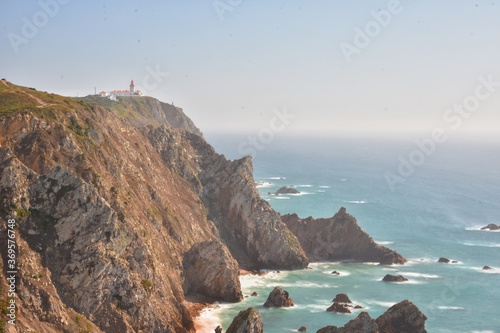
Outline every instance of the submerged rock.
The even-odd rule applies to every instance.
[[[317,331],[317,333],[389,333],[396,332],[401,333],[404,331],[379,331],[377,324],[366,312],[361,312],[356,318],[351,320],[341,328],[334,326],[327,326]]]
[[[402,282],[407,281],[409,280],[401,275],[394,275],[386,274],[382,280],[382,281],[387,282]]]
[[[337,302],[335,302],[325,311],[329,312],[346,313],[351,313],[348,306],[346,304]]]
[[[297,194],[302,193],[293,187],[284,186],[280,188],[273,194],[277,195],[284,194]]]
[[[252,307],[251,307],[246,310],[240,312],[233,320],[226,332],[227,333],[263,333],[263,326],[261,317],[259,312]]]
[[[489,266],[485,266],[481,269],[484,270],[492,270],[493,268]]]
[[[488,224],[488,225],[481,228],[481,230],[500,230],[500,225],[492,224]]]
[[[273,289],[273,291],[269,294],[268,298],[264,304],[264,307],[289,307],[294,306],[294,304],[293,299],[289,298],[289,293],[281,288],[281,287],[278,286]]]
[[[343,206],[333,217],[315,219],[311,217],[303,219],[299,218],[296,214],[288,214],[281,217],[282,220],[295,235],[311,261],[322,261],[353,260],[367,262],[378,262],[382,264],[404,264],[407,260],[396,252],[378,244],[359,226],[355,218],[347,212]]]
[[[389,309],[375,320],[370,317],[368,313],[362,311],[356,318],[351,320],[342,327],[331,326],[327,326],[317,331],[317,333],[426,333],[425,326],[426,316],[412,303],[406,300],[396,304]]]

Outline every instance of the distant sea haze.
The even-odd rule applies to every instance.
[[[374,318],[381,314],[390,306],[404,299],[410,299],[427,317],[426,326],[427,332],[440,333],[500,332],[500,320],[497,314],[497,305],[500,298],[500,232],[479,230],[489,223],[500,224],[500,155],[498,146],[478,143],[466,145],[448,143],[393,192],[384,180],[384,172],[397,166],[397,157],[411,149],[411,144],[387,141],[289,138],[278,137],[253,159],[255,176],[261,195],[281,214],[296,212],[302,217],[331,217],[342,205],[357,218],[359,225],[379,243],[397,251],[410,261],[403,266],[382,266],[366,263],[312,263],[309,270],[272,272],[264,276],[245,276],[241,278],[244,295],[248,296],[255,290],[258,296],[245,298],[240,304],[222,305],[221,309],[203,315],[227,328],[237,312],[254,305],[262,315],[266,332],[296,331],[301,325],[312,332],[327,325],[342,326],[359,313],[340,315],[326,312],[336,294],[345,293]],[[288,290],[297,306],[286,309],[267,309],[262,307],[270,291],[278,285]],[[232,158],[238,157],[234,142],[239,141],[221,137],[208,137],[217,150]],[[267,194],[285,186],[295,186],[302,194],[274,196]],[[380,282],[386,274],[404,275],[409,281],[398,284]],[[437,262],[441,256],[457,262],[444,264]],[[486,264],[492,270],[482,270]],[[341,275],[331,275],[335,270]]]

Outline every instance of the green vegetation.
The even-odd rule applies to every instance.
[[[0,119],[7,116],[13,115],[20,112],[24,111],[35,110],[37,105],[36,101],[26,96],[25,94],[7,91],[0,90]]]
[[[20,208],[15,210],[17,218],[22,219],[28,216],[28,211],[27,211],[24,209]]]
[[[142,280],[142,282],[141,283],[144,289],[148,294],[151,293],[152,289],[153,289],[153,285],[151,281],[146,279],[147,280]]]

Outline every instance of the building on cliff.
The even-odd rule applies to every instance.
[[[134,80],[131,80],[130,86],[129,90],[113,90],[108,92],[104,91],[102,91],[99,93],[101,97],[106,97],[112,100],[116,100],[118,96],[119,97],[138,97],[142,96],[142,92],[140,90],[136,90],[135,87]]]

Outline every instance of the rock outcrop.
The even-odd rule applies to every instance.
[[[194,332],[192,305],[185,293],[201,293],[217,299],[235,301],[242,299],[235,274],[238,265],[246,269],[298,269],[307,267],[308,258],[298,239],[266,201],[260,198],[252,175],[253,169],[250,157],[230,161],[218,153],[201,137],[201,133],[179,108],[147,97],[123,98],[116,102],[100,98],[76,99],[38,91],[3,81],[0,86],[0,218],[15,218],[19,227],[18,244],[23,247],[17,258],[24,274],[18,279],[23,291],[17,305],[20,312],[18,327],[26,331],[54,332],[87,330],[112,333],[151,332]],[[389,250],[364,241],[369,238],[345,212],[337,218],[348,221],[343,228],[331,227],[316,231],[318,249],[307,248],[313,259],[328,248],[326,260],[347,259],[394,262],[404,260]],[[328,247],[323,239],[323,231],[341,231],[327,236]],[[343,241],[336,245],[345,236],[352,245],[350,254]],[[6,237],[0,237],[0,247],[6,248]],[[196,278],[193,267],[204,271]],[[365,256],[368,250],[375,254],[371,257]]]
[[[392,333],[392,331],[379,331],[377,324],[366,312],[361,312],[356,318],[351,320],[343,327],[339,328],[335,326],[328,326],[321,329],[316,332],[319,333]],[[394,331],[394,333],[403,333],[403,331]]]
[[[427,318],[414,304],[407,300],[401,302],[394,305],[375,320],[378,326],[379,332],[403,332],[422,333],[426,333],[425,326],[425,322]]]
[[[220,241],[205,241],[194,245],[184,256],[183,262],[184,272],[184,290],[185,294],[200,294],[218,300],[229,302],[237,302],[243,300],[239,278],[239,267],[237,262],[230,254],[228,250]]]
[[[341,293],[339,294],[337,294],[335,298],[334,297],[333,302],[348,303],[352,303],[347,294]]]
[[[277,286],[273,290],[269,295],[267,300],[266,301],[263,306],[266,307],[289,307],[294,306],[293,298],[292,300],[289,296],[289,294],[285,289],[284,291],[281,287]]]
[[[483,266],[482,270],[492,270],[493,268],[489,266]]]
[[[298,239],[310,260],[315,261],[352,260],[370,262],[378,262],[382,264],[402,264],[406,262],[406,259],[396,252],[380,245],[375,242],[364,230],[360,228],[355,218],[346,212],[346,210],[343,206],[332,218],[325,219],[323,218],[315,219],[311,217],[304,219],[299,218],[296,214],[289,214],[281,216],[283,221]]]
[[[351,312],[348,306],[345,304],[337,302],[335,302],[325,311],[329,312],[346,313],[351,313]]]
[[[246,310],[242,311],[235,317],[230,325],[225,333],[263,333],[263,326],[261,317],[259,312],[252,307],[251,307]]]
[[[327,326],[317,331],[317,333],[401,333],[405,332],[410,333],[426,333],[425,326],[426,316],[412,303],[406,300],[396,304],[390,308],[375,320],[370,317],[368,313],[362,312],[354,319],[350,321],[341,328],[334,326]]]
[[[401,275],[395,275],[387,274],[383,277],[382,281],[385,282],[404,282],[409,280]]]
[[[293,187],[284,186],[280,188],[275,192],[274,193],[275,195],[286,194],[297,194],[302,193]]]
[[[207,217],[215,223],[218,233],[234,257],[242,267],[249,270],[261,268],[297,269],[307,267],[308,263],[307,257],[300,245],[299,241],[280,219],[280,215],[272,209],[268,203],[260,197],[253,178],[253,169],[250,156],[239,160],[229,161],[222,155],[216,153],[214,149],[202,138],[189,132],[178,130],[173,130],[163,126],[156,128],[149,126],[144,130],[144,134],[167,164],[190,182],[192,187],[198,194],[207,212]]]
[[[492,224],[488,224],[488,225],[481,228],[481,230],[489,230],[493,231],[500,230],[500,225]]]
[[[440,257],[438,260],[439,263],[449,263],[452,261],[449,259],[444,257]]]

